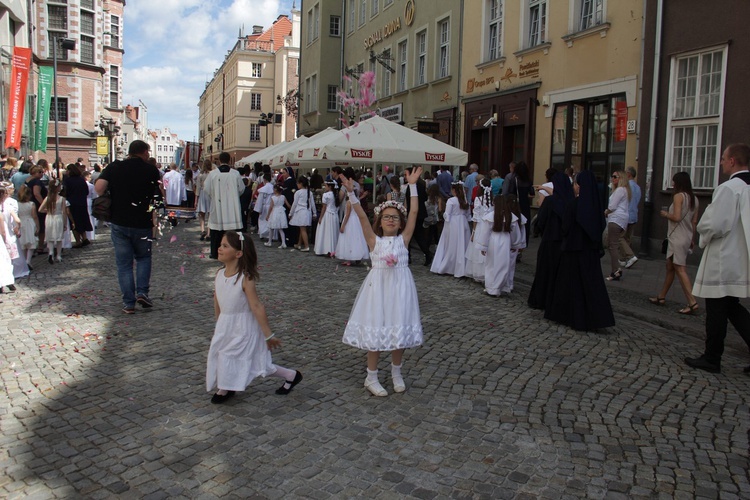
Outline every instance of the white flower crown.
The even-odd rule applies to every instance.
[[[380,215],[381,211],[387,208],[394,208],[398,210],[402,215],[406,217],[407,213],[406,209],[404,205],[394,200],[389,200],[391,201],[386,201],[374,208],[374,212],[376,216]]]
[[[460,180],[456,180],[458,181],[454,181],[450,184],[455,185],[459,185],[463,186],[464,184],[464,182]]]

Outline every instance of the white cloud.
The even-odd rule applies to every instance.
[[[123,79],[125,104],[137,105],[140,99],[148,106],[149,128],[154,129],[168,127],[183,140],[193,140],[198,130],[198,101],[206,83],[221,64],[228,51],[234,47],[240,28],[244,25],[245,33],[251,32],[253,25],[262,25],[266,30],[280,14],[289,14],[293,0],[130,0],[125,7],[124,24],[125,57]]]

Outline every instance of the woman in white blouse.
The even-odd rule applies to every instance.
[[[607,229],[608,233],[607,242],[610,259],[611,274],[605,278],[609,281],[616,281],[620,279],[622,275],[622,270],[618,267],[620,258],[619,251],[619,243],[628,225],[629,215],[628,209],[631,196],[630,187],[626,176],[623,171],[617,171],[612,174],[611,180],[612,182],[612,191],[605,214],[607,218]]]

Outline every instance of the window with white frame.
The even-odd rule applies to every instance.
[[[447,77],[449,74],[450,44],[450,19],[446,19],[438,22],[438,35],[439,39],[438,60],[438,68],[437,78]]]
[[[260,142],[261,138],[260,135],[260,125],[256,123],[251,123],[250,126],[249,140],[252,142]]]
[[[250,109],[258,111],[262,109],[261,100],[261,94],[259,93],[251,93],[251,100]]]
[[[421,31],[416,36],[417,53],[416,64],[415,85],[421,85],[425,83],[426,57],[426,47],[427,31]]]
[[[111,15],[110,18],[110,41],[109,45],[112,47],[120,48],[120,20],[119,16]]]
[[[307,14],[307,43],[310,44],[314,41],[313,34],[314,30],[313,29],[313,9],[310,9]]]
[[[341,16],[335,15],[331,15],[329,22],[329,36],[339,37],[341,34]]]
[[[398,80],[398,92],[407,90],[407,74],[408,68],[407,64],[408,58],[408,51],[407,41],[405,40],[398,44],[399,69]]]
[[[605,0],[579,0],[578,30],[582,31],[601,24],[604,22],[604,4]]]
[[[389,96],[391,93],[391,73],[387,68],[383,68],[382,74],[383,86],[383,96]],[[390,49],[385,49],[383,52],[384,61],[388,61],[389,67],[391,63],[391,53]]]
[[[360,27],[364,25],[366,21],[366,10],[367,0],[361,0],[360,5],[359,25]]]
[[[317,75],[313,75],[305,80],[305,113],[316,111],[318,108],[317,97],[318,99],[317,88]]]
[[[59,60],[67,60],[69,50],[62,48],[62,39],[67,38],[68,20],[68,7],[65,5],[48,5],[48,28],[49,46],[48,58],[53,59],[52,43],[57,42],[57,46],[56,55]]]
[[[161,144],[157,145],[157,152],[162,152],[163,148]]]
[[[371,0],[371,17],[373,17],[377,15],[379,11],[379,0]]]
[[[317,75],[313,75],[311,78],[312,88],[312,111],[316,111],[318,108],[318,86]]]
[[[354,32],[356,24],[355,25],[356,15],[356,0],[349,0],[348,5],[348,10],[349,8],[348,15],[349,13],[348,20],[348,28],[347,32],[350,33]]]
[[[666,163],[669,168],[669,174],[665,175],[664,187],[668,189],[672,176],[681,170],[690,174],[694,189],[715,188],[719,172],[720,146],[720,137],[726,68],[726,47],[717,49],[673,57],[671,70],[672,74],[670,102],[671,110],[668,131],[669,137],[667,142]]]
[[[110,91],[109,106],[111,108],[119,108],[119,66],[110,66],[110,79],[109,77],[110,82],[109,91]]]
[[[334,112],[338,110],[338,87],[334,85],[328,85],[327,90],[327,111],[334,111]]]
[[[261,78],[262,76],[262,63],[252,63],[251,70],[251,77],[256,78]]]
[[[548,3],[548,0],[529,0],[529,17],[528,46],[531,47],[547,42]]]
[[[80,11],[80,26],[81,32],[80,43],[81,41],[80,53],[81,63],[95,64],[94,45],[95,24],[94,17],[94,13],[83,10]]]
[[[314,13],[313,22],[313,40],[317,40],[319,38],[320,28],[320,5],[316,4],[313,9],[313,15]]]
[[[498,59],[502,56],[502,38],[503,34],[502,30],[503,26],[502,13],[502,0],[487,0],[487,17],[488,21],[487,38],[487,61]]]

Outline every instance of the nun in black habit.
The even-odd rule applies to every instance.
[[[615,325],[613,312],[602,272],[600,260],[604,253],[602,245],[602,234],[606,225],[602,204],[597,189],[595,176],[590,170],[584,170],[575,177],[577,196],[565,209],[562,228],[563,238],[561,247],[562,253],[556,278],[551,302],[545,311],[545,318],[568,326],[578,330],[594,330]]]
[[[565,174],[558,172],[552,177],[553,189],[552,194],[546,197],[539,210],[536,225],[542,235],[541,242],[537,254],[537,262],[535,275],[528,301],[529,306],[536,309],[545,309],[551,299],[556,273],[558,269],[561,252],[560,248],[563,236],[562,231],[562,220],[567,204],[574,199],[573,189],[569,179]]]

